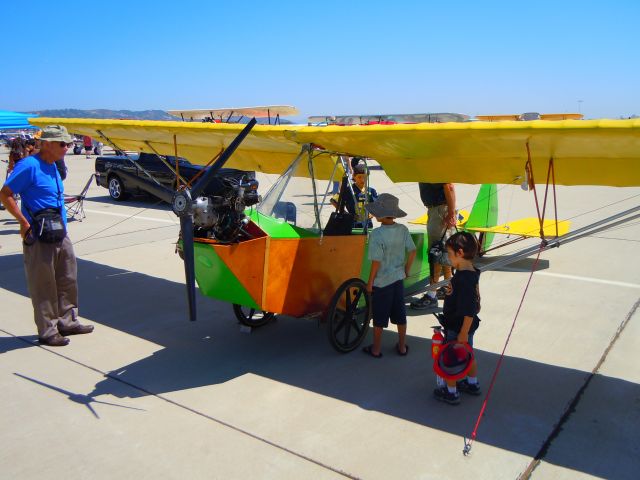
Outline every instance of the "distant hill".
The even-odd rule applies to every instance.
[[[176,118],[161,110],[146,110],[142,111],[120,110],[98,109],[91,110],[71,109],[51,109],[47,110],[42,110],[33,112],[45,117],[70,118],[86,118],[109,119],[125,119],[148,120],[176,120]]]
[[[83,118],[106,119],[121,119],[144,120],[175,121],[180,119],[170,115],[164,111],[160,110],[145,110],[141,111],[121,110],[97,109],[92,110],[70,109],[50,109],[35,111],[30,113],[36,113],[43,117],[62,118]],[[266,124],[269,120],[265,118],[260,118],[257,123]],[[292,122],[285,119],[281,119],[281,124],[291,124]],[[242,123],[245,123],[249,120],[245,118]],[[238,119],[234,116],[232,122]]]

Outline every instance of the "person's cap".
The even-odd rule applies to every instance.
[[[42,132],[40,138],[41,141],[49,141],[51,142],[60,141],[68,143],[73,143],[73,138],[67,131],[66,127],[59,125],[48,125],[42,129]]]
[[[366,168],[364,164],[359,164],[354,167],[353,168],[353,173],[354,175],[361,174],[366,174]]]
[[[474,357],[472,348],[469,344],[454,342],[450,342],[443,345],[438,356],[434,361],[434,371],[438,375],[446,380],[459,380],[466,377],[471,368]]]
[[[391,194],[383,193],[372,203],[365,206],[366,210],[374,216],[378,218],[390,217],[395,218],[405,217],[408,214],[399,208],[399,202],[398,198]]]

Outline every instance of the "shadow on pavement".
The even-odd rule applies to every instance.
[[[92,202],[117,206],[125,206],[143,209],[162,210],[171,211],[171,206],[167,203],[160,200],[155,197],[149,195],[143,194],[133,196],[121,201],[114,201],[108,194],[103,196],[89,197],[85,200],[88,202]]]
[[[463,446],[463,437],[471,433],[484,398],[464,396],[461,406],[453,407],[436,402],[432,397],[434,382],[430,358],[430,340],[408,336],[411,352],[406,358],[395,355],[396,334],[391,332],[383,335],[383,360],[372,359],[359,351],[340,355],[330,347],[324,327],[318,328],[316,321],[283,317],[249,334],[241,333],[230,306],[198,295],[199,320],[193,324],[187,320],[185,288],[183,284],[78,259],[81,317],[164,346],[152,355],[113,371],[86,396],[89,400],[107,394],[122,398],[167,393],[227,382],[249,373],[270,379],[422,425],[460,436],[460,451]],[[570,401],[588,376],[586,372],[513,357],[506,357],[478,434],[479,442],[531,457],[535,456]],[[567,468],[607,478],[618,477],[617,472],[634,472],[638,463],[637,456],[628,454],[629,445],[639,445],[638,432],[634,429],[635,438],[624,437],[613,441],[621,444],[600,463],[598,441],[586,442],[569,456],[553,452],[544,460]],[[27,296],[20,254],[0,257],[0,287],[21,295]],[[598,382],[603,392],[614,392],[617,401],[640,398],[640,385],[616,378],[600,376]],[[498,355],[477,349],[476,353],[485,389],[498,360]],[[111,379],[119,379],[145,390],[124,389]],[[602,396],[602,414],[616,405]],[[489,331],[480,329],[476,341],[480,345]]]

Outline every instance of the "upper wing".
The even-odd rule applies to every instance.
[[[398,182],[500,183],[505,184],[523,181],[529,146],[536,184],[546,182],[548,162],[553,157],[556,185],[589,185],[634,186],[640,185],[640,119],[633,120],[543,121],[470,122],[437,124],[305,127],[288,132],[287,136],[298,143],[315,143],[328,150],[373,158],[379,162],[392,180]]]
[[[282,173],[300,151],[300,144],[312,143],[332,152],[373,158],[380,163],[391,180],[397,182],[504,183],[523,182],[528,144],[531,156],[535,181],[542,184],[546,181],[548,161],[553,158],[555,183],[561,185],[640,186],[640,120],[626,120],[475,122],[461,123],[310,127],[306,126],[255,126],[229,162],[228,167],[271,173]],[[74,133],[109,139],[121,149],[152,152],[174,156],[174,138],[178,154],[197,164],[205,164],[232,141],[244,126],[236,124],[118,120],[36,118],[29,121],[35,125],[62,124]],[[328,173],[317,171],[318,178],[328,178]],[[331,165],[328,161],[326,168],[330,173]]]
[[[170,155],[177,155],[186,158],[192,163],[205,165],[231,143],[244,126],[240,124],[224,124],[174,121],[101,120],[97,119],[35,118],[29,120],[33,124],[39,126],[54,124],[64,125],[72,133],[91,136],[108,144],[113,143],[118,149]],[[300,146],[284,137],[284,127],[256,125],[238,148],[226,166],[243,170],[275,174],[283,173],[300,151]]]
[[[201,120],[205,118],[224,118],[232,116],[241,116],[261,118],[274,117],[278,115],[283,116],[295,115],[299,113],[295,107],[282,105],[274,105],[270,106],[244,107],[215,109],[178,110],[168,110],[167,113],[174,116],[192,120]]]

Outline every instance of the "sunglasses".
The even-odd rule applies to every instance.
[[[61,141],[57,143],[59,144],[59,146],[63,148],[68,148],[72,146],[74,144],[72,143],[68,143]]]

